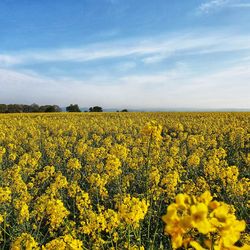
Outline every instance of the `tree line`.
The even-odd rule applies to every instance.
[[[66,111],[69,112],[81,112],[81,111],[78,105],[76,104],[70,104],[67,108],[66,106]],[[103,111],[102,107],[98,106],[92,106],[94,107],[90,107],[88,111],[83,111],[86,112],[103,112]],[[128,112],[128,110],[126,109],[124,109],[120,111],[118,109],[117,112]]]
[[[60,107],[57,105],[44,105],[40,106],[37,104],[25,105],[27,104],[0,104],[0,113],[26,113],[45,112],[60,112],[62,111]]]
[[[62,109],[57,105],[45,105],[39,106],[39,105],[34,103],[34,104],[29,105],[23,104],[0,104],[0,113],[28,113],[47,112],[62,112]],[[79,108],[78,104],[70,104],[70,105],[66,107],[66,111],[69,112],[81,112],[80,108]],[[89,112],[103,112],[103,111],[102,107],[98,106],[94,106],[89,108]],[[122,112],[126,112],[129,110],[125,109],[124,109],[120,111]]]

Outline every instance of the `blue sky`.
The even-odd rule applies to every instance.
[[[0,103],[20,103],[57,104],[64,106],[74,102],[84,107],[98,105],[108,108],[228,108],[250,108],[250,0],[112,0],[45,0],[41,1],[27,0],[0,0]]]

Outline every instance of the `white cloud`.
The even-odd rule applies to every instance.
[[[168,52],[170,53],[164,52],[166,53],[161,53],[152,55],[144,58],[141,60],[146,64],[153,64],[158,63],[172,56],[173,54],[173,52]]]
[[[179,54],[191,54],[196,55],[196,54],[221,52],[230,51],[236,51],[250,49],[250,35],[245,35],[222,32],[212,33],[201,31],[202,32],[187,33],[182,33],[166,36],[157,37],[150,39],[144,38],[132,39],[125,41],[108,42],[100,44],[87,45],[83,47],[42,50],[35,50],[14,52],[6,54],[0,54],[0,66],[4,67],[8,66],[9,67],[17,65],[30,65],[38,63],[67,62],[82,62],[95,61],[114,58],[121,58],[132,57],[133,61],[138,60],[147,64],[158,63]]]
[[[21,103],[58,104],[64,106],[70,103],[77,103],[82,106],[100,105],[104,107],[152,108],[181,107],[212,108],[250,108],[250,62],[249,58],[250,52],[250,35],[244,35],[225,32],[211,33],[204,31],[197,33],[181,33],[170,36],[163,36],[150,39],[132,39],[128,41],[96,44],[78,48],[72,48],[30,51],[23,51],[0,55],[0,102],[7,103]],[[56,62],[82,62],[102,60],[113,58],[120,59],[112,61],[112,69],[106,67],[104,62],[101,71],[97,72],[95,67],[89,72],[82,75],[81,79],[66,72],[64,77],[46,77],[31,70],[34,63],[50,63],[51,67],[57,67]],[[236,56],[225,59],[221,59],[224,65],[212,71],[207,64],[208,69],[207,73],[202,73],[191,63],[186,62],[184,56],[191,56],[195,59],[197,55],[221,52],[236,52],[244,50],[244,57],[241,52]],[[158,63],[167,59],[175,59],[171,70],[162,70],[163,66],[157,72],[136,70],[142,62],[150,66],[154,63]],[[22,66],[22,72],[16,69],[17,64]]]
[[[14,56],[8,55],[0,54],[0,65],[8,67],[8,66],[22,63],[22,61],[18,56]]]
[[[239,8],[250,8],[250,3],[237,3],[229,5],[232,7]]]
[[[212,74],[190,74],[186,65],[179,63],[176,68],[170,71],[164,71],[157,73],[151,73],[137,74],[115,77],[111,74],[105,78],[94,76],[82,80],[70,79],[52,79],[37,75],[32,75],[21,73],[12,70],[0,69],[0,98],[1,102],[10,103],[29,103],[36,102],[40,104],[50,103],[64,106],[70,103],[77,103],[82,106],[100,105],[104,107],[153,108],[185,107],[204,108],[250,108],[250,87],[249,83],[250,79],[250,66],[249,62],[244,62],[223,70],[219,70]]]
[[[250,3],[247,3],[243,1],[239,0],[207,0],[207,1],[201,4],[198,8],[198,13],[202,14],[203,13],[208,13],[224,8],[248,8],[250,7]]]
[[[135,63],[137,62],[132,61],[128,61],[126,62],[118,63],[115,68],[116,68],[116,70],[124,72],[128,71],[135,68],[137,64]]]
[[[198,7],[198,11],[202,13],[207,13],[216,9],[220,8],[224,6],[230,2],[230,0],[209,0],[203,3]]]

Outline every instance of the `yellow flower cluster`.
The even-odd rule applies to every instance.
[[[237,247],[235,244],[240,238],[240,233],[245,230],[246,225],[243,220],[240,221],[236,219],[234,212],[230,206],[223,202],[213,201],[210,192],[206,191],[199,197],[190,196],[186,194],[177,194],[175,203],[168,206],[167,210],[167,214],[162,217],[163,220],[166,224],[165,229],[165,233],[171,235],[172,244],[173,250],[183,246],[187,247],[189,245],[193,247],[197,250],[207,249],[224,250],[250,249],[250,245],[245,245],[241,247]],[[199,234],[206,236],[200,238]],[[201,245],[203,242],[204,246]]]
[[[76,158],[73,158],[69,159],[69,160],[67,164],[67,167],[69,171],[75,170],[79,170],[81,169],[81,165],[80,161]]]
[[[77,250],[81,250],[82,248],[82,242],[79,240],[74,238],[70,235],[67,235],[60,237],[53,240],[49,242],[44,246],[43,245],[42,250]]]
[[[173,247],[192,249],[226,250],[247,249],[249,244],[250,178],[249,174],[250,162],[250,113],[152,113],[121,112],[117,113],[68,113],[0,114],[0,249],[113,249],[171,249],[171,238]],[[208,191],[218,200],[213,201]],[[162,219],[167,207],[167,213],[164,217],[165,225]]]
[[[2,203],[9,202],[11,199],[11,190],[7,187],[4,188],[0,187],[0,204]]]
[[[130,225],[135,228],[138,228],[140,220],[143,220],[147,212],[148,207],[146,202],[145,200],[141,200],[141,202],[138,198],[132,197],[130,197],[130,195],[125,196],[120,203],[119,200],[117,203],[118,213],[120,220],[125,222],[125,224]]]
[[[122,172],[121,168],[119,167],[121,167],[121,163],[119,159],[116,156],[112,155],[108,155],[105,167],[105,170],[107,174],[109,177],[110,178],[115,178],[121,174]]]
[[[60,199],[51,198],[46,195],[42,195],[38,200],[36,204],[35,205],[35,209],[33,212],[33,216],[35,216],[36,217],[38,221],[46,218],[47,222],[49,225],[51,230],[55,230],[58,229],[63,222],[65,218],[69,215],[69,212],[65,207],[63,203]]]
[[[22,249],[29,250],[38,250],[38,244],[35,240],[31,235],[26,233],[22,233],[19,237],[17,237],[13,243],[11,245],[10,250],[18,250]]]
[[[149,122],[144,126],[142,130],[142,134],[151,136],[152,137],[157,141],[162,139],[161,133],[162,131],[162,126],[158,124],[157,123],[156,121],[152,121],[150,122]]]

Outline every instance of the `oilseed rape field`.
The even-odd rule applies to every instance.
[[[114,250],[123,249],[140,250],[147,249],[250,250],[250,222],[249,218],[250,198],[250,113],[70,113],[40,114],[0,114],[0,249],[38,249],[45,250],[110,249]]]

